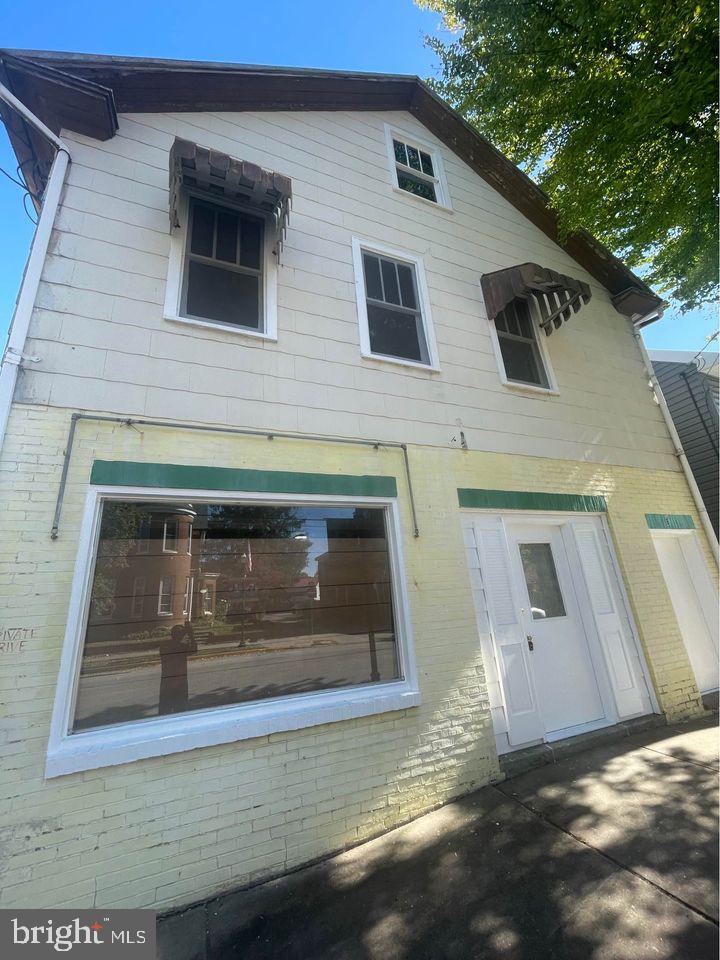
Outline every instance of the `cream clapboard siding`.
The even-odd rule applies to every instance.
[[[118,136],[103,144],[66,133],[74,158],[38,298],[28,350],[42,360],[22,373],[17,400],[173,419],[369,437],[447,447],[461,424],[471,449],[665,469],[678,469],[662,418],[650,394],[629,323],[612,308],[605,290],[407,113],[309,113],[123,115]],[[278,276],[278,343],[168,322],[162,317],[168,257],[168,151],[176,135],[285,173],[293,179],[293,210]],[[479,285],[480,274],[530,259],[590,281],[594,300],[547,342],[560,389],[560,397],[527,396],[500,385]],[[439,374],[361,358],[350,241],[353,236],[413,252],[424,257],[441,366]],[[383,125],[387,121],[437,144],[444,160],[454,209],[453,213],[391,190]]]

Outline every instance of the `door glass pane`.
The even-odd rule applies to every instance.
[[[550,543],[520,543],[519,549],[530,601],[533,619],[543,619],[566,616],[566,614]]]
[[[109,502],[104,504],[73,726],[75,731],[163,715],[398,679],[401,675],[395,628],[391,568],[384,508],[362,506],[256,505],[168,501],[164,502]],[[173,554],[163,553],[163,529],[168,522],[177,523],[179,551]],[[148,552],[138,551],[140,531],[150,532]]]

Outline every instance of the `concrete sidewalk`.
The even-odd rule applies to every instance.
[[[714,720],[645,731],[481,790],[386,835],[325,862],[252,889],[228,895],[159,921],[159,956],[164,960],[431,960],[486,958],[490,960],[715,960],[718,955],[717,731]]]

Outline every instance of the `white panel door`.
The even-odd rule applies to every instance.
[[[521,600],[520,613],[533,648],[530,654],[536,691],[545,729],[548,734],[574,727],[600,721],[607,716],[582,619],[559,524],[527,523],[507,523],[511,557]]]
[[[596,518],[583,518],[571,521],[562,529],[572,567],[577,570],[580,580],[578,588],[587,599],[590,617],[589,630],[594,629],[599,640],[618,718],[627,718],[647,714],[653,710],[642,666],[622,597],[612,565],[600,520]],[[579,562],[575,566],[574,555]]]
[[[653,538],[662,571],[700,692],[715,691],[719,685],[717,601],[708,587],[709,577],[694,533],[672,535],[664,531],[656,533]]]
[[[470,568],[473,579],[476,609],[486,606],[494,639],[506,713],[508,741],[512,745],[518,745],[543,738],[545,731],[539,710],[529,659],[529,646],[514,588],[507,540],[502,520],[498,516],[474,518],[472,525],[479,562],[477,568],[471,561]]]

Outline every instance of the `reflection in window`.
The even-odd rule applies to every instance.
[[[108,502],[104,503],[74,722],[74,731],[143,718],[322,690],[395,680],[400,677],[384,508],[373,507]],[[175,531],[176,553],[166,552],[168,529]]]
[[[522,564],[530,600],[533,619],[544,619],[554,617],[561,617],[566,615],[550,543],[520,543],[519,547]]]

